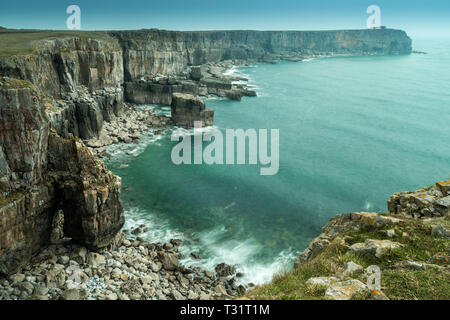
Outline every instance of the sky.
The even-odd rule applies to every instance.
[[[81,30],[109,30],[155,28],[173,30],[317,30],[344,29],[359,29],[366,28],[366,22],[369,15],[365,12],[369,5],[378,5],[381,9],[381,24],[391,28],[402,29],[413,35],[426,35],[431,34],[450,35],[450,0],[342,0],[227,0],[223,1],[209,0],[128,0],[91,1],[61,0],[35,1],[2,1],[0,8],[0,26],[11,28],[56,29],[61,30],[66,29],[67,14],[65,9],[70,5],[78,5],[81,10]]]

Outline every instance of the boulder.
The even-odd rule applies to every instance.
[[[14,283],[19,283],[25,280],[25,275],[20,273],[12,275],[9,278],[10,281]]]
[[[378,290],[371,290],[370,293],[372,299],[375,300],[389,300],[389,299],[382,291]]]
[[[414,270],[426,270],[427,268],[426,264],[424,263],[417,262],[412,260],[407,260],[397,263],[395,266],[398,268],[402,268]]]
[[[190,75],[192,80],[198,81],[203,77],[202,73],[201,68],[200,66],[192,66],[191,68]]]
[[[237,90],[228,90],[230,91],[226,91],[225,96],[226,94],[226,97],[232,100],[240,101],[242,99],[243,95],[243,93],[241,91]]]
[[[67,275],[66,271],[62,265],[56,265],[50,269],[46,274],[46,283],[49,288],[61,287],[65,284],[67,276]]]
[[[80,300],[80,294],[78,290],[76,289],[68,289],[63,292],[60,297],[61,300]]]
[[[441,181],[436,183],[436,187],[445,195],[450,195],[450,178],[449,180]]]
[[[178,290],[174,289],[173,289],[171,293],[171,297],[172,296],[174,300],[186,300],[186,299]]]
[[[89,254],[88,252],[87,258],[88,264],[92,267],[96,268],[102,265],[105,265],[106,261],[104,256],[100,254],[94,252],[90,252]]]
[[[124,282],[121,286],[121,289],[122,293],[126,294],[131,300],[138,300],[142,299],[145,293],[139,280],[135,279],[133,280],[128,280]]]
[[[171,253],[165,253],[162,258],[161,261],[165,270],[170,271],[176,270],[178,267],[178,259],[175,254]]]
[[[216,271],[218,277],[227,277],[235,274],[236,273],[236,269],[234,266],[228,265],[225,263],[221,263],[215,267],[215,271]]]
[[[412,191],[406,191],[398,193],[394,193],[390,198],[388,202],[389,213],[407,216],[411,216],[415,218],[430,217],[438,217],[447,216],[450,212],[450,196],[449,192],[450,188],[450,180],[438,182],[433,186]]]
[[[374,240],[368,239],[363,243],[358,243],[354,244],[349,248],[348,252],[354,254],[371,258],[381,258],[393,250],[403,247],[403,245],[399,243],[388,240]]]
[[[349,275],[353,273],[354,272],[358,271],[363,270],[363,268],[362,266],[351,261],[346,263],[345,262],[343,273],[345,275]]]
[[[333,283],[329,287],[325,293],[325,297],[334,300],[350,300],[356,293],[360,293],[367,290],[367,286],[363,283],[361,281],[352,279],[352,280],[345,281]]]
[[[432,226],[432,228],[431,235],[436,238],[445,238],[449,239],[450,237],[450,229],[448,229],[442,226],[438,225],[436,226]]]

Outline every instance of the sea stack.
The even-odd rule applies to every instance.
[[[173,94],[171,107],[172,117],[174,124],[179,127],[188,128],[193,128],[196,121],[201,121],[203,127],[212,126],[214,121],[214,111],[211,109],[207,109],[203,100],[202,99],[190,94],[175,93]]]

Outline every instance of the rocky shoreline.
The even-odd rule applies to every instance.
[[[114,118],[109,122],[105,122],[103,127],[98,136],[84,141],[94,155],[102,159],[109,158],[112,156],[108,152],[106,147],[116,145],[120,143],[131,144],[139,144],[144,136],[152,137],[160,134],[169,128],[174,127],[170,117],[157,113],[149,109],[140,109],[137,105],[125,103],[122,113],[118,116]]]
[[[0,300],[187,300],[193,300],[230,299],[245,292],[245,288],[237,283],[237,276],[235,268],[224,264],[217,265],[215,273],[198,267],[188,268],[180,265],[178,260],[184,257],[178,250],[181,240],[173,239],[167,243],[150,243],[138,237],[136,240],[128,239],[124,232],[120,232],[116,237],[111,245],[101,250],[93,251],[71,242],[51,245],[43,249],[33,257],[30,264],[24,267],[21,271],[6,278],[0,280]]]

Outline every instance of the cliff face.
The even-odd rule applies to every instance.
[[[122,50],[115,41],[102,41],[90,39],[74,38],[39,41],[37,54],[22,55],[0,58],[0,75],[31,81],[39,90],[41,94],[51,100],[55,99],[59,101],[47,101],[53,107],[48,110],[54,126],[62,136],[66,136],[69,132],[86,140],[97,135],[102,127],[103,120],[108,120],[119,113],[123,105],[123,95],[121,86],[123,82],[123,69]],[[90,94],[81,95],[80,87],[84,87]]]
[[[0,274],[13,272],[30,258],[31,254],[44,244],[48,243],[55,213],[59,210],[64,211],[64,235],[82,244],[95,248],[107,245],[120,229],[124,222],[123,211],[120,200],[120,179],[109,172],[103,164],[92,156],[90,152],[81,142],[74,138],[65,139],[58,136],[54,130],[50,129],[50,123],[38,93],[30,83],[25,88],[0,89]]]
[[[200,32],[183,32],[154,30],[111,32],[112,36],[117,38],[124,52],[124,61],[125,81],[132,81],[149,74],[178,74],[188,65],[198,65],[225,60],[246,60],[265,61],[269,59],[298,57],[314,54],[349,54],[353,55],[362,54],[411,54],[411,40],[404,31],[387,29],[375,30],[319,31],[222,31]]]

